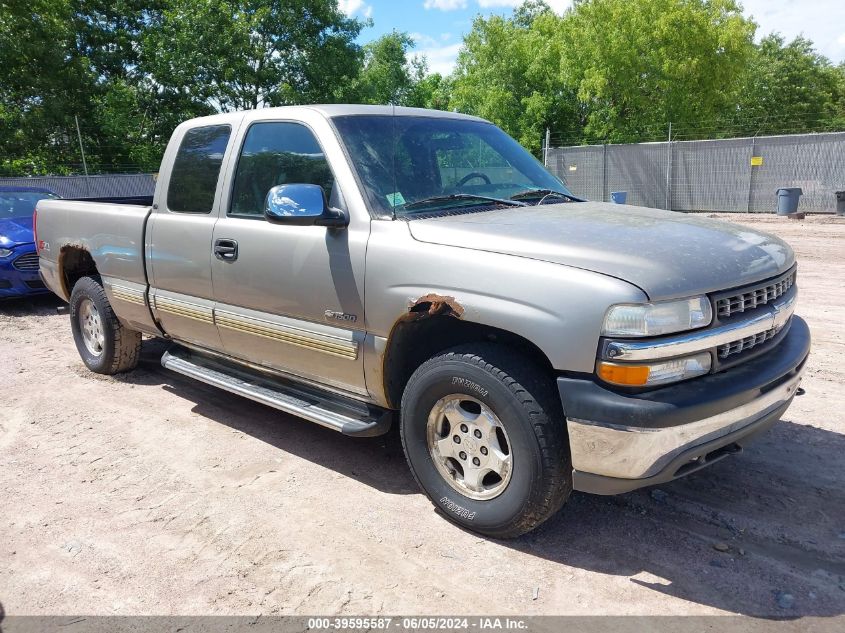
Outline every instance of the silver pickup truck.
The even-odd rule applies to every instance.
[[[91,371],[107,374],[131,370],[138,362],[142,333],[174,342],[161,360],[164,367],[351,436],[382,435],[397,421],[410,469],[424,492],[453,522],[487,535],[510,538],[532,529],[560,509],[573,489],[600,494],[615,494],[675,479],[727,457],[780,418],[797,392],[811,344],[807,324],[793,313],[797,293],[795,257],[788,245],[773,236],[702,217],[580,200],[502,130],[481,119],[452,113],[388,107],[333,105],[263,109],[190,120],[176,129],[165,152],[154,196],[143,205],[44,200],[36,207],[36,238],[43,281],[69,304],[72,333],[83,361]]]

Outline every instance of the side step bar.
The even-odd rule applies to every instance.
[[[391,411],[383,409],[280,378],[271,378],[237,365],[179,348],[164,353],[160,362],[165,368],[214,386],[351,436],[368,437],[386,434],[391,425],[393,415]]]

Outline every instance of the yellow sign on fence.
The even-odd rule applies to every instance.
[[[761,156],[752,156],[751,159],[751,166],[762,166],[763,164],[763,157]]]

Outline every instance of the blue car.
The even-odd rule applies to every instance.
[[[33,228],[33,214],[38,201],[47,198],[59,198],[56,194],[48,189],[29,187],[0,187],[0,300],[48,292],[39,276],[39,259],[35,248]]]

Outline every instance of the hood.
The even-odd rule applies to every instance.
[[[624,280],[639,287],[653,300],[673,298],[720,290],[755,282],[788,270],[794,262],[793,252],[786,243],[774,236],[738,225],[695,215],[608,203],[586,202],[503,209],[408,221],[411,234],[419,241],[530,258],[592,271]]]
[[[25,216],[14,218],[0,218],[0,247],[9,247],[21,244],[34,242],[33,227],[32,217]]]

